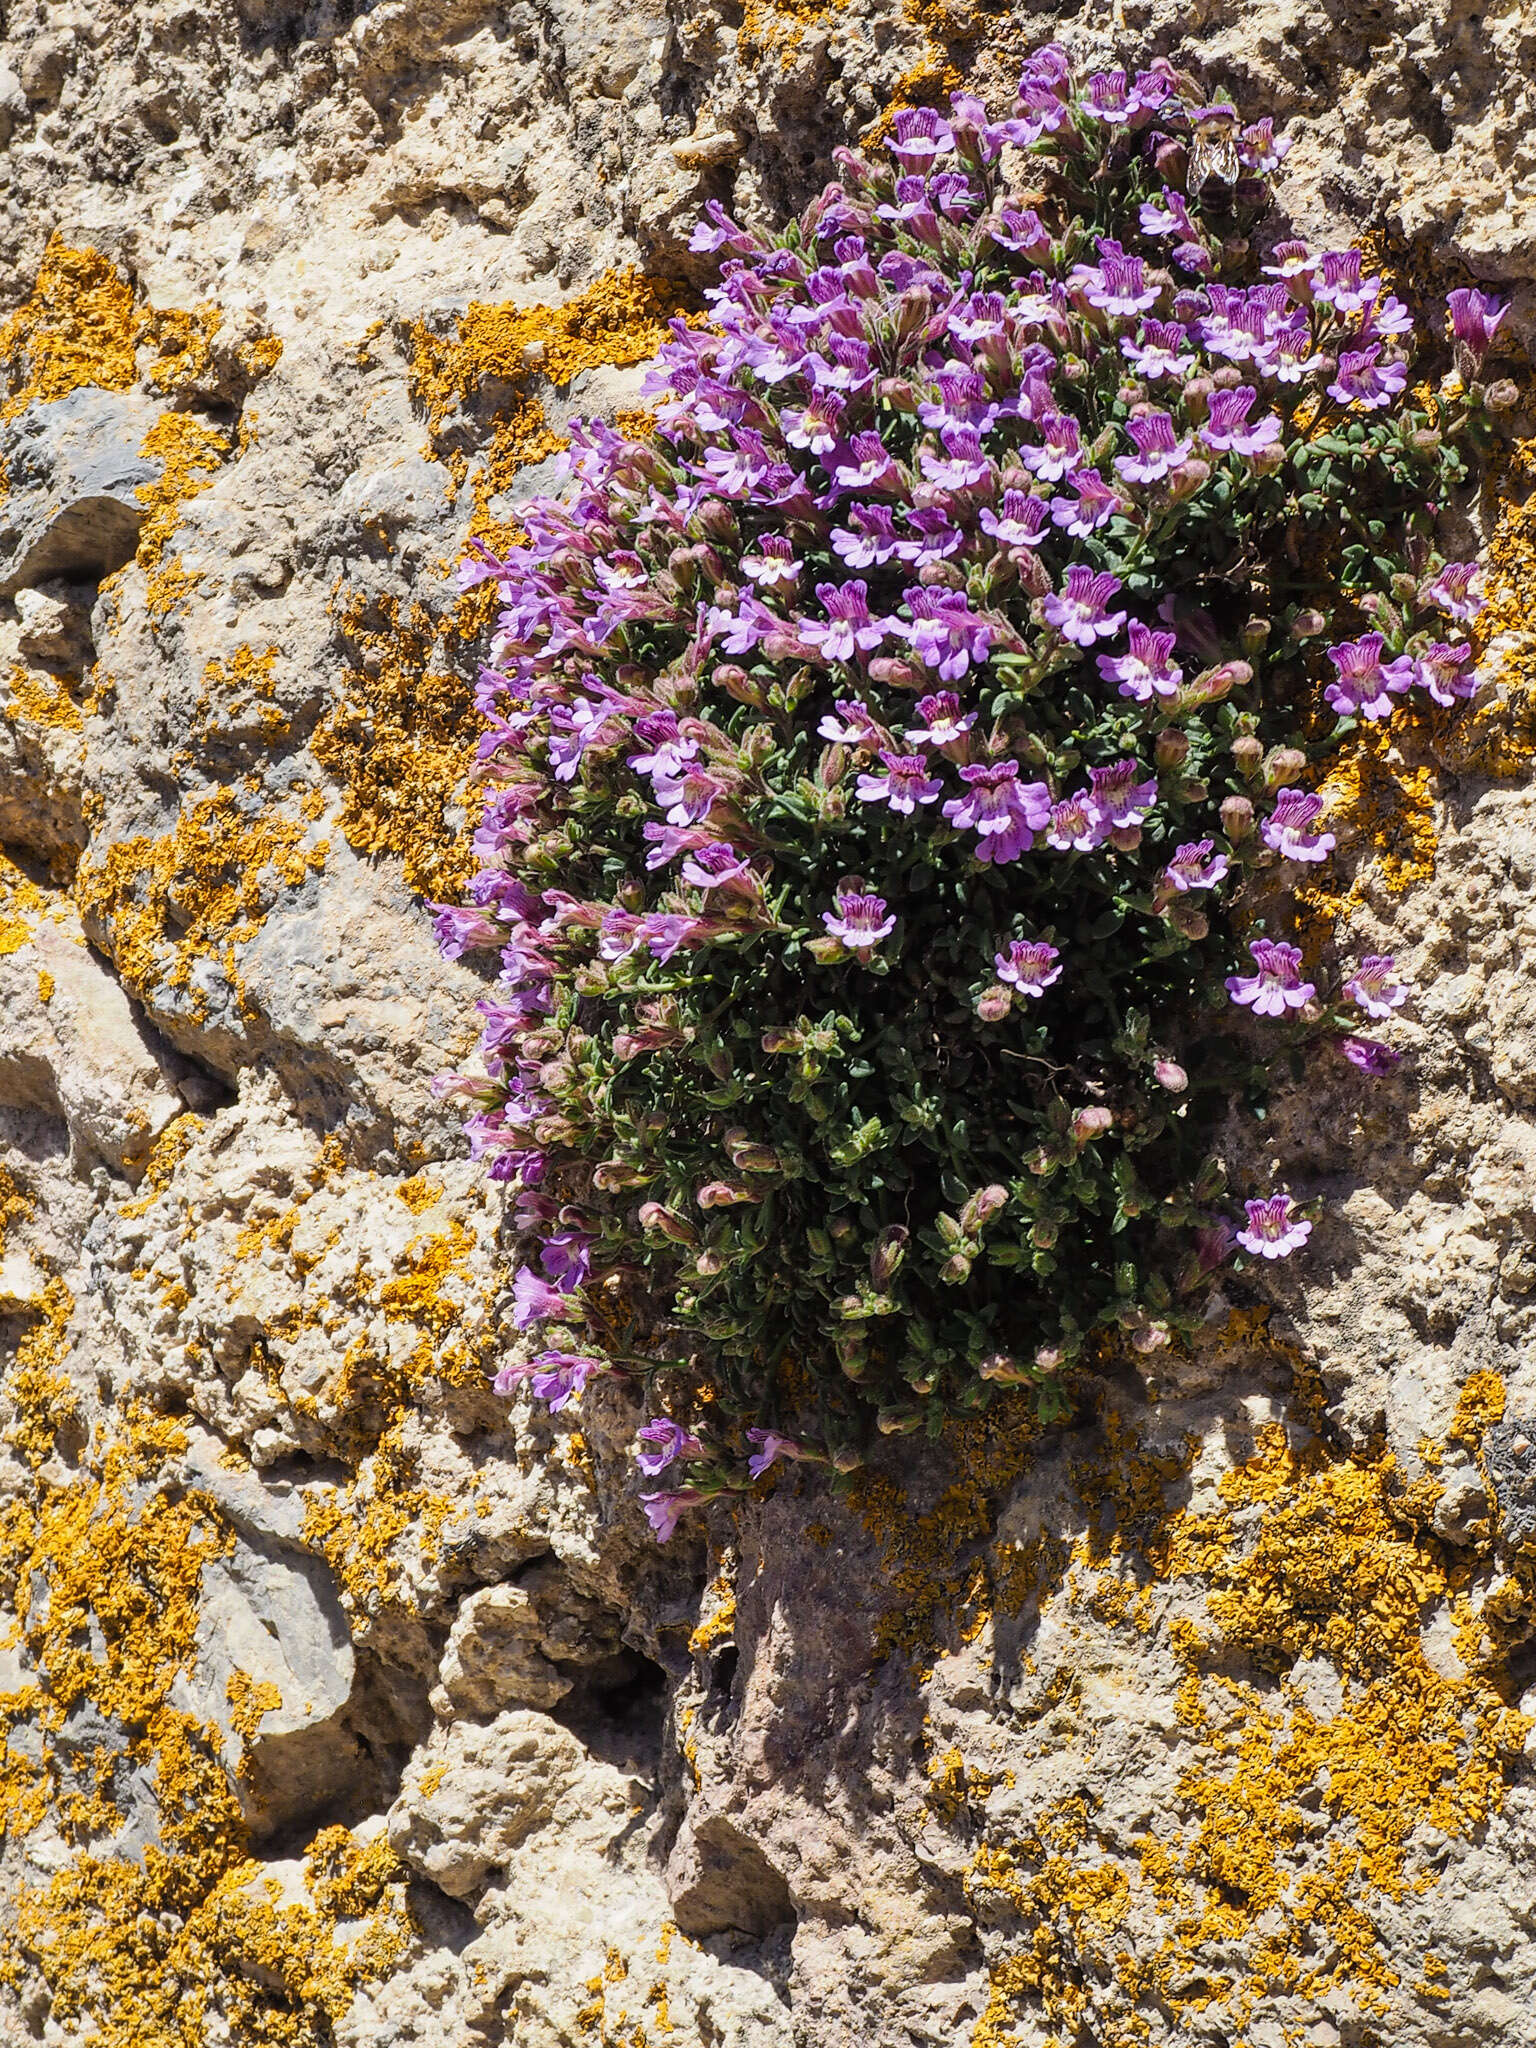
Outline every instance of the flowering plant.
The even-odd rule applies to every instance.
[[[443,950],[498,947],[501,975],[481,1006],[486,1077],[459,1077],[473,1149],[511,1189],[522,1245],[513,1313],[543,1348],[500,1375],[562,1405],[601,1371],[708,1382],[707,1419],[647,1423],[639,1456],[660,1535],[691,1505],[786,1456],[856,1465],[867,1430],[932,1430],[1014,1382],[1057,1405],[1062,1374],[1095,1331],[1115,1326],[1145,1351],[1169,1340],[1226,1259],[1285,1256],[1312,1228],[1285,1191],[1248,1201],[1241,1228],[1224,1215],[1211,1133],[1238,1086],[1252,1090],[1304,1040],[1333,1039],[1369,1074],[1395,1057],[1355,1028],[1405,999],[1389,959],[1366,959],[1335,993],[1283,937],[1284,885],[1335,848],[1297,740],[1324,695],[1342,733],[1412,697],[1446,706],[1477,688],[1463,629],[1478,604],[1475,569],[1436,554],[1433,523],[1487,409],[1480,369],[1501,315],[1476,292],[1452,295],[1458,373],[1429,404],[1409,396],[1413,320],[1359,253],[1251,237],[1285,144],[1165,64],[1078,81],[1054,45],[1032,57],[1007,120],[970,98],[898,114],[886,168],[839,151],[840,176],[782,236],[761,241],[712,204],[694,242],[723,264],[706,325],[676,323],[651,383],[655,433],[636,440],[595,422],[573,432],[570,499],[530,505],[525,545],[468,561],[464,580],[496,579],[505,605],[480,689],[485,805],[470,905],[438,907]]]

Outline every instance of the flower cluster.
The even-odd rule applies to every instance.
[[[1091,1331],[1116,1326],[1145,1352],[1169,1340],[1227,1259],[1284,1257],[1313,1227],[1286,1192],[1248,1202],[1241,1228],[1223,1214],[1212,1135],[1238,1077],[1326,1037],[1371,1075],[1394,1057],[1354,1028],[1406,1000],[1389,959],[1366,959],[1330,994],[1322,967],[1274,932],[1286,883],[1331,858],[1337,839],[1284,706],[1327,699],[1342,732],[1412,699],[1445,707],[1478,686],[1465,629],[1478,604],[1476,569],[1435,554],[1432,525],[1482,419],[1480,372],[1500,315],[1475,292],[1452,300],[1459,398],[1432,418],[1409,396],[1413,319],[1360,254],[1265,238],[1258,224],[1284,143],[1165,64],[1079,80],[1054,45],[1032,57],[1006,119],[969,97],[897,115],[886,168],[841,151],[839,179],[777,240],[748,235],[713,202],[694,240],[722,263],[706,325],[676,324],[651,382],[652,436],[574,429],[568,495],[528,506],[524,544],[467,562],[464,580],[495,579],[504,605],[480,688],[484,801],[470,903],[437,911],[444,952],[496,948],[501,970],[480,1005],[485,1076],[459,1078],[473,1151],[509,1189],[522,1247],[513,1316],[538,1348],[500,1376],[562,1407],[604,1371],[660,1384],[670,1407],[707,1380],[709,1427],[656,1414],[636,1455],[660,1536],[691,1506],[789,1456],[856,1465],[867,1430],[929,1429],[1022,1383],[1048,1408]],[[1221,135],[1224,179],[1200,153]]]

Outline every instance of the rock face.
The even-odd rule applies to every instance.
[[[1302,229],[1380,230],[1409,281],[1502,280],[1529,342],[1536,271],[1536,23],[1525,6],[1234,0],[1002,12],[979,4],[487,5],[481,0],[103,0],[94,8],[21,0],[0,38],[0,1163],[1,2037],[112,2048],[315,2042],[444,2048],[909,2048],[909,2044],[1483,2048],[1527,2038],[1536,1999],[1536,1151],[1533,1099],[1532,461],[1516,452],[1502,503],[1467,510],[1492,540],[1500,702],[1470,719],[1453,755],[1372,756],[1336,914],[1359,950],[1392,950],[1421,992],[1415,1058],[1371,1094],[1341,1065],[1280,1106],[1266,1140],[1289,1177],[1334,1197],[1304,1265],[1220,1305],[1206,1345],[1161,1378],[1110,1377],[1049,1437],[1006,1413],[832,1495],[805,1474],[658,1552],[627,1469],[638,1407],[610,1383],[562,1418],[490,1395],[507,1304],[498,1203],[426,1084],[471,1042],[476,977],[437,958],[425,903],[463,878],[472,681],[487,610],[450,581],[468,529],[494,533],[539,484],[572,410],[631,408],[665,316],[698,275],[686,236],[706,197],[770,220],[814,190],[836,145],[948,80],[1004,93],[1024,49],[1058,27],[1076,52],[1129,63],[1170,52],[1296,137],[1281,198]]]

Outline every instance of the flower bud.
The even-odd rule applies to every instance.
[[[926,685],[926,675],[919,667],[901,658],[876,657],[867,664],[871,678],[892,688],[913,690]]]
[[[1180,896],[1170,905],[1165,914],[1169,923],[1184,936],[1194,942],[1202,940],[1209,934],[1209,920],[1187,896]]]
[[[955,590],[964,590],[966,583],[965,573],[957,564],[942,560],[925,563],[918,573],[918,583],[924,587],[943,587]]]
[[[1251,475],[1262,477],[1276,475],[1285,465],[1288,451],[1283,443],[1277,442],[1258,450],[1246,459]]]
[[[1267,618],[1256,616],[1246,621],[1242,630],[1241,639],[1244,655],[1256,656],[1269,640],[1273,623]]]
[[[1255,735],[1243,734],[1232,741],[1230,751],[1241,774],[1249,778],[1258,770],[1263,756],[1262,742]]]
[[[1301,750],[1289,747],[1280,747],[1273,750],[1269,755],[1265,771],[1266,786],[1272,790],[1295,782],[1307,766],[1307,757]]]
[[[1492,414],[1504,414],[1516,411],[1520,404],[1520,393],[1518,385],[1511,379],[1501,379],[1485,387],[1483,395],[1485,408]]]
[[[1328,622],[1322,613],[1314,609],[1300,611],[1291,623],[1290,632],[1294,639],[1305,640],[1317,637],[1328,630]]]
[[[909,378],[887,377],[879,381],[878,390],[880,398],[890,405],[894,410],[911,413],[917,411],[919,400],[916,388]]]
[[[1059,1347],[1044,1345],[1037,1348],[1034,1360],[1035,1366],[1039,1372],[1050,1374],[1058,1371],[1064,1362],[1065,1355]]]
[[[1113,1113],[1105,1106],[1090,1106],[1078,1110],[1072,1118],[1071,1133],[1075,1143],[1083,1146],[1113,1127]]]
[[[1142,827],[1133,824],[1115,826],[1110,833],[1110,842],[1117,850],[1128,853],[1134,851],[1139,847],[1142,837]]]
[[[973,1263],[973,1256],[963,1253],[956,1253],[940,1268],[939,1279],[945,1283],[952,1285],[961,1284],[969,1277]]]
[[[1154,153],[1154,163],[1159,175],[1167,185],[1175,189],[1183,189],[1188,169],[1188,147],[1184,139],[1168,138],[1158,144]]]
[[[1187,1072],[1176,1062],[1164,1056],[1154,1060],[1153,1074],[1160,1085],[1171,1092],[1182,1092],[1188,1085]]]
[[[1193,458],[1178,465],[1169,475],[1168,486],[1171,502],[1176,504],[1189,498],[1207,482],[1211,473],[1211,466],[1203,460]]]
[[[984,1022],[998,1022],[1009,1014],[1012,1004],[1012,995],[1010,990],[1002,984],[992,984],[976,1000],[976,1013]]]
[[[834,1470],[845,1475],[859,1470],[864,1462],[859,1451],[852,1446],[841,1446],[832,1453],[831,1460]]]
[[[1154,760],[1159,769],[1173,769],[1183,764],[1189,754],[1189,741],[1187,735],[1176,728],[1167,728],[1159,735],[1155,743]]]
[[[922,1426],[923,1417],[920,1411],[905,1409],[879,1409],[876,1418],[877,1427],[884,1435],[911,1434]]]
[[[766,699],[761,686],[736,664],[725,663],[717,666],[713,672],[713,682],[736,700],[757,709],[766,709]]]
[[[1409,445],[1415,453],[1427,459],[1438,453],[1442,445],[1442,436],[1436,429],[1422,428],[1414,431],[1409,435]]]
[[[1161,1323],[1151,1323],[1133,1335],[1132,1342],[1133,1349],[1139,1354],[1148,1355],[1166,1346],[1170,1341],[1170,1333],[1167,1326]]]
[[[1041,1218],[1032,1227],[1030,1235],[1032,1243],[1039,1249],[1051,1249],[1057,1243],[1059,1235],[1059,1226],[1053,1219]]]
[[[977,1372],[982,1379],[998,1384],[1015,1385],[1026,1383],[1033,1377],[1012,1355],[1004,1352],[997,1352],[986,1356],[978,1363]]]
[[[699,1206],[706,1209],[721,1208],[761,1200],[760,1194],[742,1185],[717,1180],[702,1185],[697,1192],[696,1199]]]
[[[909,1240],[909,1232],[901,1226],[891,1226],[882,1231],[872,1250],[870,1258],[870,1271],[873,1284],[882,1288],[894,1275],[904,1260]]]
[[[1184,385],[1182,395],[1189,417],[1203,421],[1207,415],[1209,398],[1214,388],[1214,381],[1209,375],[1201,375],[1191,379]]]
[[[1246,797],[1222,797],[1221,802],[1221,827],[1230,840],[1245,840],[1253,830],[1253,807]]]
[[[1224,364],[1211,375],[1210,382],[1214,389],[1227,390],[1236,388],[1244,382],[1244,373],[1234,364]]]
[[[972,1195],[961,1212],[960,1221],[962,1230],[968,1235],[975,1236],[995,1214],[1005,1206],[1008,1200],[1008,1189],[1000,1184],[990,1184]]]

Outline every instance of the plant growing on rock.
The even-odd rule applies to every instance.
[[[1306,769],[1341,734],[1413,697],[1449,706],[1477,688],[1465,629],[1478,604],[1476,570],[1437,555],[1433,526],[1488,406],[1480,369],[1501,315],[1476,292],[1452,295],[1458,373],[1435,397],[1411,395],[1412,317],[1360,257],[1255,233],[1284,144],[1166,65],[1079,80],[1052,46],[1031,59],[1007,120],[969,98],[897,115],[886,167],[840,151],[841,178],[777,239],[760,241],[712,205],[695,241],[723,262],[707,325],[676,323],[653,380],[654,434],[577,429],[569,501],[531,504],[525,545],[468,563],[466,580],[496,579],[505,605],[480,689],[485,806],[470,904],[438,909],[444,951],[499,948],[501,975],[482,1004],[486,1077],[459,1077],[473,1148],[510,1187],[522,1245],[514,1317],[541,1348],[500,1376],[561,1406],[609,1370],[707,1390],[689,1428],[660,1415],[641,1436],[659,1534],[687,1507],[788,1455],[856,1465],[868,1431],[930,1430],[1022,1383],[1050,1414],[1072,1361],[1105,1330],[1153,1351],[1190,1319],[1225,1261],[1289,1255],[1312,1225],[1289,1191],[1259,1192],[1233,1217],[1211,1135],[1235,1092],[1254,1096],[1306,1046],[1333,1040],[1368,1074],[1394,1058],[1362,1029],[1404,1000],[1390,960],[1367,959],[1336,981],[1286,939],[1286,882],[1328,860],[1336,842]]]

